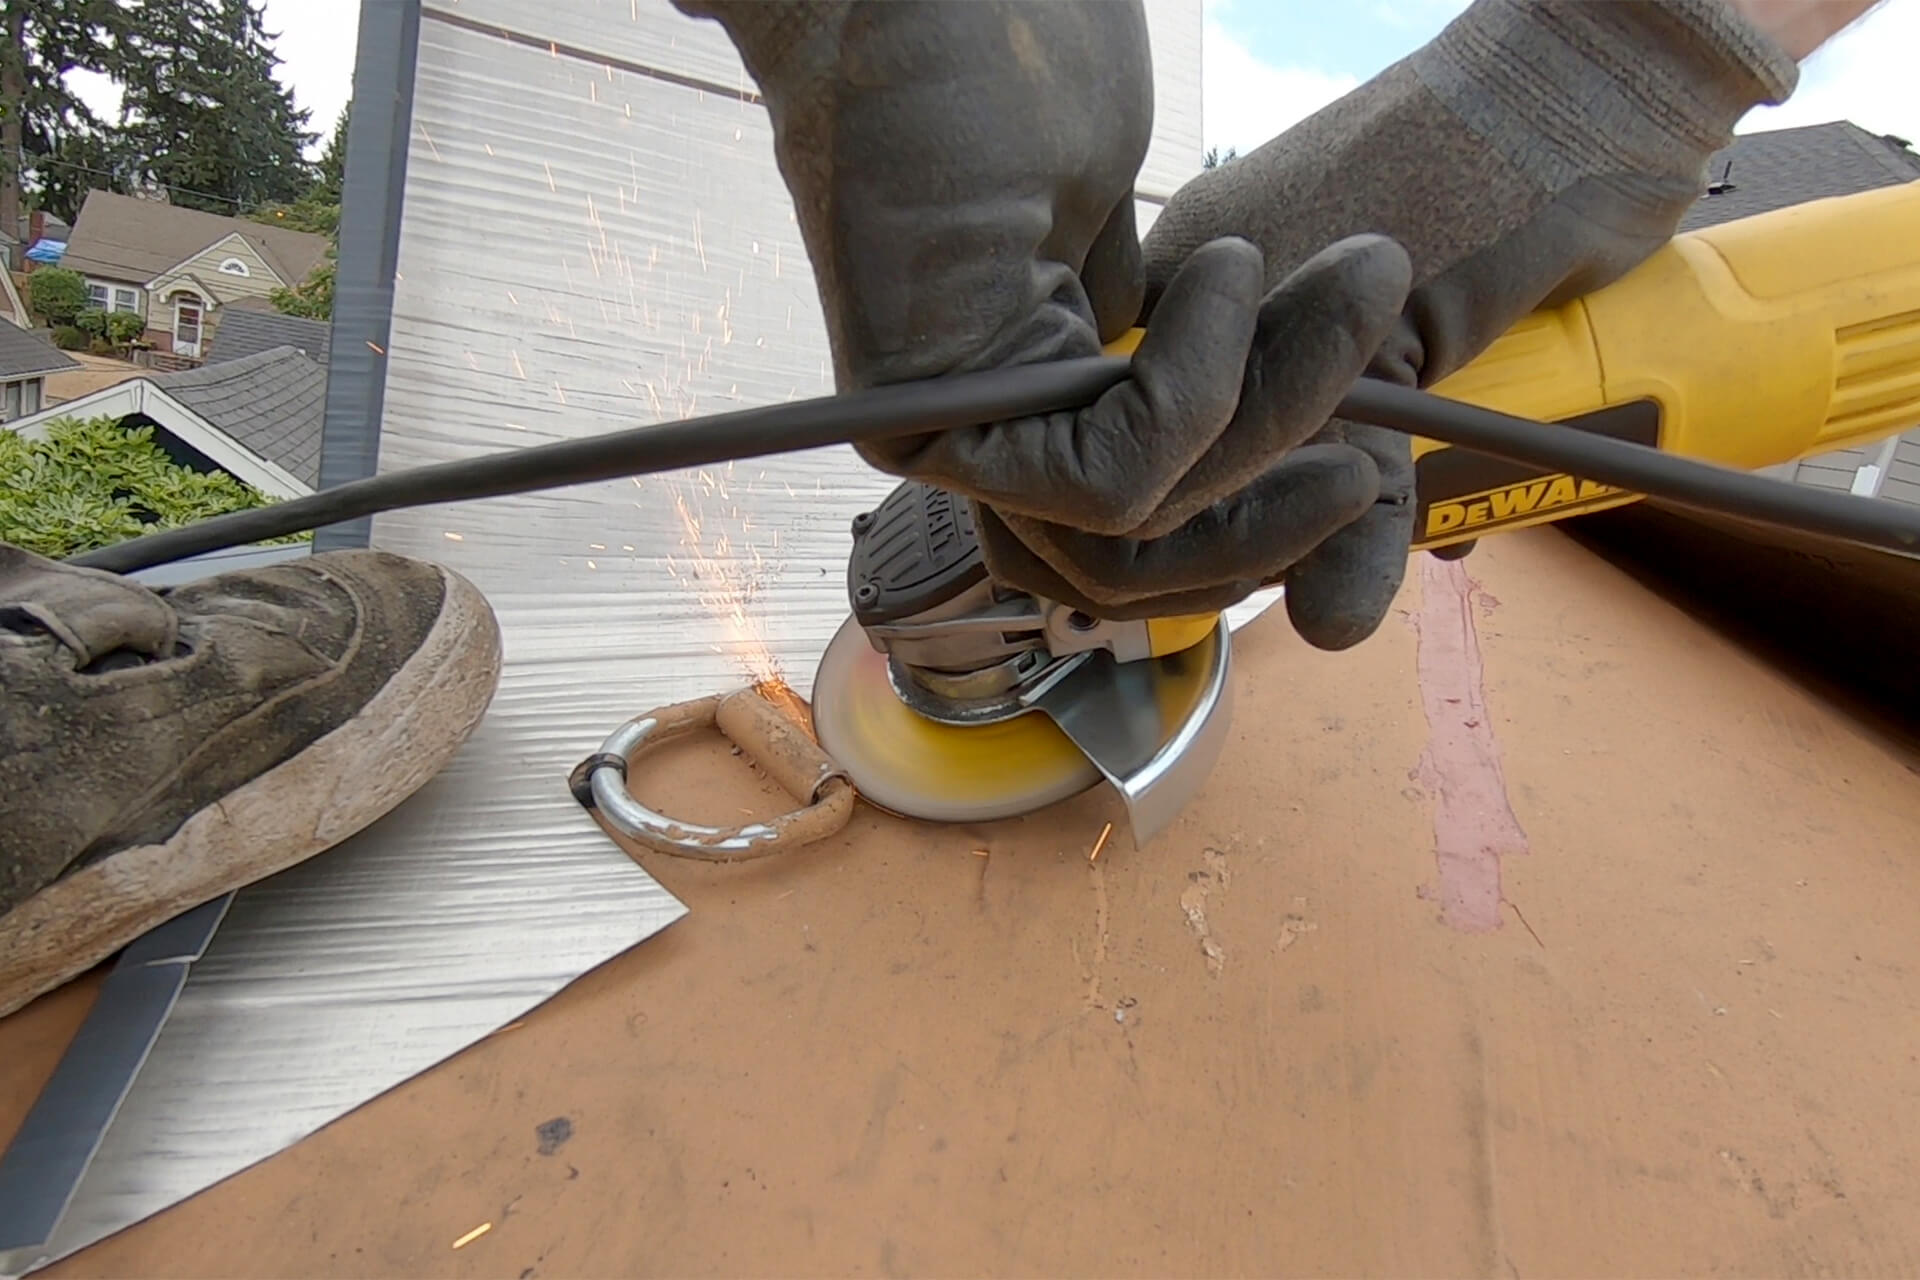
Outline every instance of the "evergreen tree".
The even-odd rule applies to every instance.
[[[314,197],[324,202],[339,205],[342,200],[351,104],[350,100],[338,119],[320,159]]]
[[[0,0],[0,157],[0,228],[17,235],[20,211],[26,202],[71,220],[88,185],[113,186],[114,150],[108,129],[66,85],[63,75],[77,69],[117,75],[131,14],[118,0]]]
[[[311,112],[295,106],[291,93],[272,74],[279,61],[257,0],[149,0],[140,8],[126,63],[123,115],[126,138],[137,157],[136,178],[166,189],[173,203],[233,215],[268,204],[294,201],[304,194],[315,176],[304,149],[316,136],[306,129]]]

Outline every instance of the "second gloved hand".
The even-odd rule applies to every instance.
[[[1136,3],[909,4],[780,0],[675,0],[684,11],[720,20],[758,83],[773,119],[777,162],[792,195],[822,300],[840,386],[846,390],[1097,353],[1138,321],[1145,288],[1132,187],[1151,133],[1152,85],[1145,14]],[[1413,277],[1406,252],[1383,236],[1356,236],[1322,247],[1275,281],[1254,244],[1228,235],[1195,247],[1167,281],[1129,377],[1086,409],[866,445],[862,456],[888,473],[924,480],[975,500],[988,564],[997,580],[1112,619],[1219,610],[1246,597],[1373,507],[1383,479],[1369,451],[1336,441],[1297,448],[1318,431],[1399,318]]]
[[[1706,163],[1748,109],[1787,98],[1798,79],[1794,62],[1721,0],[1476,0],[1437,39],[1246,157],[1202,173],[1176,193],[1145,239],[1151,326],[1193,252],[1220,235],[1243,235],[1260,246],[1275,281],[1335,238],[1363,231],[1387,234],[1407,249],[1415,268],[1409,301],[1367,370],[1370,376],[1425,388],[1464,366],[1530,311],[1584,295],[1618,278],[1666,243],[1702,189]],[[1335,420],[1315,440],[1365,450],[1382,475],[1382,501],[1304,556],[1286,575],[1286,607],[1297,631],[1319,648],[1344,649],[1375,632],[1401,585],[1414,535],[1414,467],[1409,437],[1381,427]]]

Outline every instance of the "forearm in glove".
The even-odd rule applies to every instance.
[[[1232,233],[1259,245],[1273,281],[1331,241],[1360,232],[1385,234],[1406,248],[1413,264],[1413,290],[1367,373],[1408,385],[1428,386],[1466,364],[1530,311],[1587,293],[1615,280],[1665,243],[1702,189],[1708,156],[1730,142],[1733,125],[1754,105],[1785,101],[1798,81],[1795,62],[1719,0],[1478,0],[1433,41],[1366,84],[1248,155],[1203,173],[1179,190],[1151,228],[1143,247],[1150,313],[1185,261],[1204,242]],[[1406,435],[1337,420],[1314,439],[1355,445],[1371,455],[1383,476],[1382,496],[1369,513],[1332,536],[1285,575],[1289,615],[1307,640],[1326,649],[1350,646],[1375,631],[1402,581],[1413,532],[1413,467]]]
[[[820,294],[840,387],[856,388],[1092,354],[1138,321],[1144,286],[1132,188],[1150,137],[1153,89],[1144,13],[1138,2],[866,3],[855,0],[675,0],[682,11],[721,22],[770,108],[777,164],[790,191]],[[920,478],[976,500],[989,567],[997,580],[1114,619],[1221,608],[1241,599],[1374,504],[1381,476],[1367,452],[1336,442],[1299,448],[1322,425],[1400,315],[1410,278],[1406,255],[1382,237],[1332,238],[1276,275],[1245,239],[1192,244],[1162,284],[1154,326],[1134,357],[1132,375],[1086,409],[864,446],[862,456],[888,473]]]

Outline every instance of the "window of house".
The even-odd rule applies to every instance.
[[[219,264],[218,270],[222,273],[242,277],[250,277],[250,270],[245,262],[235,257],[228,257]]]
[[[89,280],[87,284],[88,305],[102,310],[139,312],[139,290],[134,287]]]
[[[37,378],[28,381],[22,385],[22,407],[21,411],[23,416],[35,414],[42,408],[42,380]]]
[[[0,420],[9,421],[22,416],[22,383],[12,382],[5,385],[4,409],[0,409]]]

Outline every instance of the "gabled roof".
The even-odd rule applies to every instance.
[[[1818,199],[1848,195],[1920,179],[1920,157],[1901,140],[1871,133],[1849,122],[1839,122],[1739,135],[1731,145],[1712,156],[1707,173],[1710,184],[1731,183],[1728,189],[1703,195],[1681,220],[1682,232],[1767,212]]]
[[[9,323],[0,323],[0,379],[16,379],[41,374],[63,372],[82,367],[79,363],[38,334]]]
[[[233,305],[222,309],[208,345],[205,360],[208,365],[227,362],[281,346],[290,346],[324,365],[328,362],[330,326],[323,322],[245,306]]]
[[[73,230],[61,265],[86,274],[144,284],[237,232],[290,285],[299,283],[324,258],[329,241],[322,235],[96,190],[88,193]]]
[[[292,347],[280,347],[225,364],[129,379],[9,422],[2,427],[38,439],[53,420],[66,417],[144,418],[242,481],[271,496],[289,498],[313,492],[318,482],[320,434],[324,417],[325,370]]]
[[[326,395],[326,368],[290,345],[281,345],[238,359],[155,376],[150,380],[217,429],[257,455],[274,462],[312,488],[318,485],[321,437]]]

